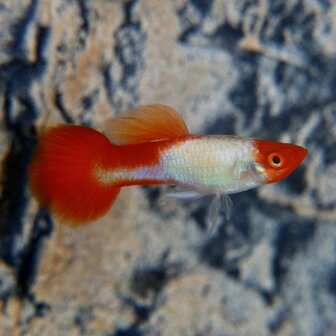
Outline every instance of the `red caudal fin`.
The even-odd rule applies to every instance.
[[[57,127],[47,129],[41,136],[28,169],[30,189],[37,200],[63,222],[70,225],[80,225],[100,217],[110,208],[119,192],[120,188],[102,184],[97,181],[94,175],[94,168],[97,160],[105,154],[113,146],[104,135],[88,127],[68,125],[62,125]]]
[[[113,143],[120,144],[137,144],[159,140],[170,139],[187,135],[189,134],[187,126],[182,118],[175,109],[168,106],[157,104],[149,105],[140,106],[132,110],[121,117],[112,118],[107,121],[107,133]]]

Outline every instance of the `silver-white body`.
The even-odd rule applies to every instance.
[[[258,186],[265,180],[266,176],[263,168],[256,163],[255,152],[256,151],[253,140],[249,139],[232,136],[205,136],[200,138],[190,139],[176,144],[162,152],[160,158],[160,169],[162,174],[168,179],[174,180],[181,184],[205,194],[228,194],[240,192]]]

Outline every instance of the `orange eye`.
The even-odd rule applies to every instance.
[[[280,153],[274,152],[270,154],[269,153],[267,160],[269,165],[274,168],[282,168],[285,162],[283,155]]]

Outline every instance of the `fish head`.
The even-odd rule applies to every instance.
[[[297,145],[277,142],[275,141],[259,139],[254,139],[255,149],[254,156],[257,164],[264,172],[265,179],[262,183],[272,183],[281,180],[295,170],[303,160],[307,154],[307,150],[303,147]]]

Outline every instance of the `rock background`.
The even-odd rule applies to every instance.
[[[336,2],[324,0],[260,0],[252,1],[218,0],[121,1],[115,0],[0,0],[0,153],[2,161],[0,219],[0,335],[179,335],[183,336],[252,335],[334,335],[336,324],[336,146]],[[137,187],[125,188],[108,215],[99,221],[77,229],[68,228],[54,221],[32,200],[26,185],[26,168],[39,132],[47,126],[62,122],[84,124],[103,129],[105,120],[133,106],[155,102],[169,104],[181,112],[192,132],[235,134],[276,139],[300,144],[309,148],[309,155],[302,166],[282,182],[232,196],[234,204],[232,223],[221,223],[210,236],[205,225],[206,201],[192,202],[160,201],[164,187]]]

